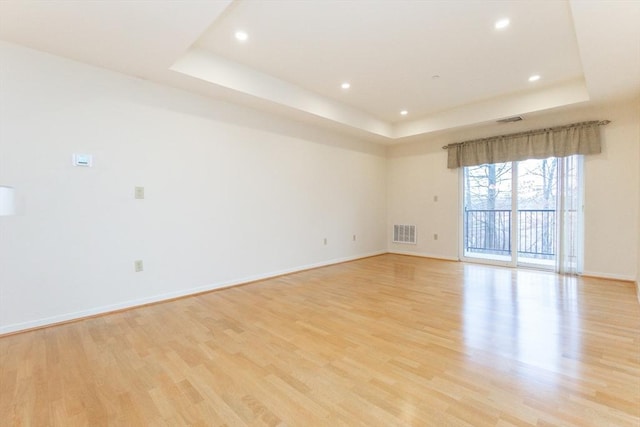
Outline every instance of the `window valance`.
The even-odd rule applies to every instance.
[[[599,126],[608,124],[610,121],[589,121],[562,126],[467,141],[448,145],[444,147],[448,150],[448,168],[455,168],[492,163],[497,163],[554,157],[564,157],[577,154],[596,154],[601,152],[601,144]]]

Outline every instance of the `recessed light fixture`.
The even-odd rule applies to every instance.
[[[404,116],[405,116],[409,113],[408,112],[407,110],[404,110],[400,111],[400,114]]]
[[[530,81],[528,82],[532,82],[540,80],[541,76],[536,74],[537,75],[534,75],[530,76],[528,80]]]
[[[341,88],[347,90],[345,89],[349,89],[351,86],[349,82],[345,82],[341,84]]]
[[[248,35],[246,32],[242,31],[236,31],[234,35],[237,40],[243,42],[247,40],[248,40]]]
[[[495,29],[500,30],[504,29],[509,26],[510,22],[511,21],[507,18],[497,20],[494,26]]]

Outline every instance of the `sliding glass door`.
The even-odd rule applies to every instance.
[[[580,258],[581,224],[581,207],[580,156],[540,159],[466,167],[462,169],[463,184],[462,243],[462,258],[512,266],[521,265],[560,270],[559,263],[570,268],[576,267]]]

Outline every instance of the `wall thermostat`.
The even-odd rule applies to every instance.
[[[92,165],[92,155],[88,154],[83,154],[75,153],[77,154],[73,154],[73,166],[87,167],[91,167]]]

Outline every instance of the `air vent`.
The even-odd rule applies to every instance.
[[[511,117],[502,119],[495,121],[498,123],[509,123],[521,121],[524,119],[520,116],[515,116]]]
[[[394,225],[393,240],[394,243],[416,244],[416,225]]]

